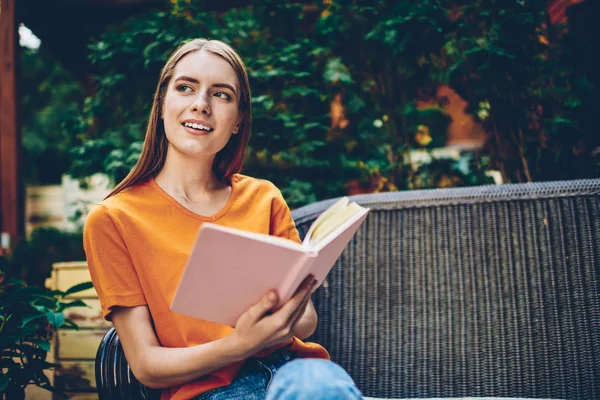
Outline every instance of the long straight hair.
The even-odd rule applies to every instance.
[[[229,45],[217,40],[209,40],[199,38],[184,43],[172,54],[162,70],[154,96],[143,147],[140,157],[128,175],[110,192],[106,198],[113,196],[133,185],[142,182],[156,175],[163,167],[166,159],[168,144],[161,116],[168,87],[173,75],[174,69],[179,61],[188,54],[204,50],[221,57],[231,65],[237,76],[240,89],[240,96],[239,111],[241,118],[239,133],[231,136],[225,147],[218,152],[213,162],[213,171],[219,181],[228,181],[232,175],[241,171],[248,145],[251,128],[251,98],[248,74],[242,59]]]

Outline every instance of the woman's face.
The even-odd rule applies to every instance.
[[[169,152],[176,152],[187,157],[200,157],[212,160],[217,153],[225,147],[232,134],[237,134],[241,120],[239,113],[240,89],[235,71],[224,59],[207,51],[196,51],[183,57],[176,66],[165,96],[162,115],[166,136],[169,143]]]

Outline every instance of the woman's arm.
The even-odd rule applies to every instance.
[[[166,348],[161,346],[153,329],[150,313],[147,306],[139,306],[135,307],[119,307],[114,309],[112,313],[112,320],[121,342],[128,362],[136,378],[144,385],[151,388],[161,388],[173,386],[190,381],[232,363],[242,359],[240,353],[233,347],[228,345],[224,339],[205,344],[187,348]]]
[[[141,383],[150,388],[164,388],[189,382],[232,363],[243,360],[263,349],[290,340],[296,331],[307,310],[311,292],[316,281],[310,277],[304,281],[302,286],[286,304],[274,313],[267,314],[277,303],[277,295],[272,291],[240,317],[233,332],[227,337],[208,343],[187,348],[166,348],[161,346],[154,331],[150,314],[146,306],[114,309],[112,315],[112,319],[124,349],[125,355],[134,374]]]

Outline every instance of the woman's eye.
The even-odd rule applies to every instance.
[[[231,100],[231,96],[224,92],[216,92],[214,95],[217,97],[227,100]]]
[[[176,89],[178,92],[187,93],[191,92],[193,90],[191,86],[185,84],[181,84],[176,87]]]

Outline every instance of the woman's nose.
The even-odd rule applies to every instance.
[[[194,101],[192,105],[192,111],[197,112],[201,112],[201,113],[206,115],[210,114],[211,111],[210,106],[207,95],[201,93],[196,96]]]

